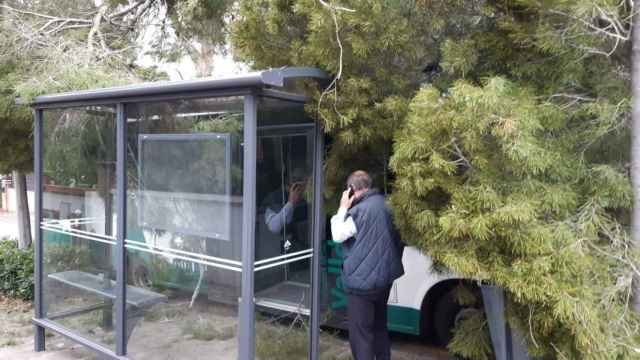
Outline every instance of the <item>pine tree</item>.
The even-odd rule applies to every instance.
[[[232,40],[234,54],[257,69],[295,65],[316,66],[342,77],[327,93],[314,93],[316,100],[321,100],[320,107],[311,106],[308,111],[314,115],[318,112],[328,133],[334,134],[328,159],[327,190],[333,194],[343,187],[345,178],[350,172],[359,168],[368,168],[379,185],[384,186],[394,131],[402,126],[409,101],[420,84],[429,78],[431,71],[424,71],[430,63],[437,64],[437,34],[455,31],[454,26],[443,21],[446,11],[453,8],[460,25],[474,21],[466,15],[475,9],[470,2],[458,1],[448,3],[435,1],[430,2],[430,11],[424,11],[426,4],[416,11],[417,4],[423,2],[401,1],[345,2],[347,10],[328,7],[316,0],[288,1],[249,0],[240,2],[238,21],[232,24]],[[363,157],[363,152],[372,155]]]
[[[463,276],[505,287],[509,300],[509,322],[525,334],[531,351],[546,358],[598,359],[636,358],[638,317],[627,309],[638,254],[631,248],[628,231],[632,194],[629,179],[629,33],[630,5],[624,1],[442,1],[432,0],[367,2],[355,1],[320,1],[255,0],[242,2],[232,36],[236,54],[259,68],[299,65],[323,67],[337,77],[329,93],[314,93],[316,102],[308,111],[317,115],[334,141],[330,149],[327,168],[328,192],[333,199],[346,174],[357,167],[372,168],[380,185],[385,178],[393,191],[391,202],[404,239]],[[459,325],[450,349],[473,359],[491,359],[483,314],[476,314]],[[390,155],[392,172],[386,173],[386,160]]]

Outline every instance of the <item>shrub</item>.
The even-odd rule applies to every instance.
[[[33,253],[31,247],[27,249],[23,250],[18,249],[16,241],[10,241],[0,241],[0,293],[11,297],[20,298],[26,300],[32,300],[34,294],[33,271]]]
[[[62,244],[63,245],[54,244],[52,245],[47,245],[43,260],[45,268],[47,272],[58,272],[72,270],[85,269],[89,268],[91,264],[90,257],[90,251],[86,248],[77,246]]]

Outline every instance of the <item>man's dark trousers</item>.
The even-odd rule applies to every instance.
[[[349,338],[352,354],[355,360],[390,360],[390,342],[387,327],[387,303],[391,287],[390,285],[388,288],[382,291],[370,294],[363,295],[357,294],[348,294],[348,302],[347,306],[349,330]]]

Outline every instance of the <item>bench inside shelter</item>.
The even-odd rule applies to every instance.
[[[75,270],[49,274],[48,278],[61,284],[79,290],[84,291],[104,299],[101,302],[79,306],[65,311],[49,314],[48,319],[54,320],[77,315],[101,309],[103,310],[103,318],[102,326],[105,328],[112,328],[113,322],[111,315],[116,297],[116,282],[107,278],[102,274],[98,275]],[[128,341],[135,327],[143,317],[145,309],[160,303],[167,303],[168,299],[166,295],[161,294],[145,289],[128,285],[126,288],[127,319],[126,320],[126,337]]]

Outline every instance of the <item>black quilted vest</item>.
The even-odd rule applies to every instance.
[[[397,231],[393,224],[390,212],[386,205],[384,196],[378,190],[372,189],[363,194],[361,198],[348,210],[347,215],[353,218],[357,231],[356,235],[343,243],[345,259],[343,265],[342,280],[346,291],[350,293],[363,294],[378,292],[383,290],[405,273],[402,262],[402,256],[404,245],[401,241]]]

